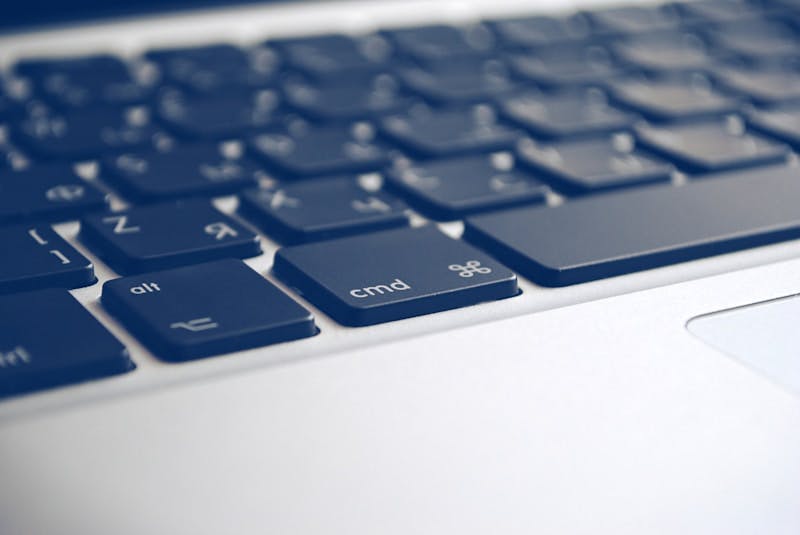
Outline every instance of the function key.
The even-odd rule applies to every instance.
[[[711,70],[716,64],[717,59],[710,51],[702,39],[695,33],[677,32],[661,32],[634,36],[613,45],[613,51],[620,61],[634,68],[643,70],[648,73],[658,75],[667,73]]]
[[[19,171],[0,171],[0,224],[28,221],[63,221],[74,219],[87,212],[104,209],[106,205],[106,195],[87,182],[79,178],[70,166],[58,164],[33,166]]]
[[[377,170],[388,162],[388,154],[386,148],[376,141],[373,129],[367,122],[354,124],[315,126],[298,124],[293,127],[264,132],[253,137],[249,145],[253,154],[264,160],[268,166],[276,171],[284,178],[299,178],[346,173],[359,173]]]
[[[0,227],[0,252],[4,260],[0,265],[0,294],[25,291],[50,287],[70,289],[94,284],[96,280],[92,263],[79,253],[50,227],[45,225],[16,225],[7,227]]]
[[[268,189],[255,189],[246,191],[241,197],[240,210],[243,216],[256,223],[270,237],[283,244],[294,244],[320,240],[408,225],[407,206],[392,195],[379,191],[368,191],[361,187],[355,177],[335,177],[306,182],[299,182]]]
[[[646,7],[642,6],[625,6],[616,8],[608,8],[586,13],[596,31],[603,33],[621,34],[653,32],[671,29],[677,26],[680,22],[678,14],[674,9],[669,6]]]
[[[4,296],[0,297],[0,316],[3,320],[0,324],[0,397],[12,395],[119,374],[131,371],[134,367],[124,346],[95,319],[65,290],[48,289],[34,292]]]
[[[614,132],[628,129],[637,118],[634,114],[623,111],[608,103],[604,92],[594,89],[554,93],[543,93],[531,91],[511,96],[500,101],[499,107],[503,117],[521,126],[536,136],[548,138],[565,138],[589,136]]]
[[[483,61],[453,62],[433,70],[420,68],[410,68],[401,71],[402,80],[410,89],[437,104],[446,104],[479,102],[511,92],[517,88],[517,83],[512,79],[507,66],[501,61],[493,59]]]
[[[467,244],[444,235],[433,226],[393,230],[328,241],[282,248],[276,254],[273,272],[291,286],[299,289],[308,300],[342,324],[353,326],[370,325],[447,310],[514,296],[518,293],[516,276],[496,261]]]
[[[387,30],[383,32],[396,47],[400,53],[424,65],[432,66],[455,57],[477,57],[490,55],[494,51],[495,43],[491,30],[485,25],[484,24],[460,26],[433,25]]]
[[[267,43],[282,52],[288,64],[307,75],[320,80],[326,80],[336,77],[346,76],[350,77],[357,76],[361,73],[373,73],[386,70],[392,55],[392,49],[386,39],[377,35],[353,36],[329,34],[307,37],[277,40]]]
[[[490,152],[511,147],[521,136],[521,132],[500,122],[497,118],[494,109],[485,105],[478,105],[470,108],[435,111],[420,108],[403,115],[390,116],[381,121],[380,130],[384,136],[420,157],[436,157],[473,152]]]
[[[588,38],[590,34],[589,26],[585,17],[576,16],[564,18],[558,18],[546,16],[529,17],[505,19],[492,21],[490,24],[501,41],[505,46],[515,48],[533,48],[578,42]]]
[[[789,155],[789,148],[783,144],[772,141],[746,130],[739,119],[714,121],[659,127],[648,127],[644,126],[637,128],[637,137],[642,146],[673,161],[680,167],[690,173],[707,173],[761,165],[785,162]]]
[[[124,197],[138,203],[194,196],[216,196],[230,194],[254,184],[265,175],[260,165],[245,157],[229,157],[216,145],[210,143],[178,146],[164,152],[151,151],[136,153],[127,153],[103,159],[101,167],[102,178],[122,193]]]
[[[101,304],[161,359],[169,361],[182,361],[226,353],[309,337],[317,333],[313,315],[240,260],[228,259],[219,261],[113,280],[103,286]]]
[[[575,86],[602,85],[630,71],[616,63],[606,48],[596,45],[571,44],[567,45],[552,46],[511,56],[509,61],[512,68],[519,76],[533,81],[552,89],[562,89]]]
[[[447,221],[461,219],[465,215],[527,204],[544,203],[548,188],[533,175],[514,166],[512,155],[510,154],[481,155],[424,162],[412,162],[399,163],[387,171],[387,186],[398,192],[423,214],[436,220]]]
[[[800,108],[796,105],[778,107],[766,110],[756,110],[751,112],[748,116],[748,125],[753,129],[760,132],[789,144],[796,149],[800,148]]]
[[[547,176],[560,189],[569,194],[583,194],[619,188],[670,181],[673,166],[635,147],[632,137],[626,135],[579,141],[568,141],[539,145],[532,142],[524,142],[520,144],[519,151],[520,162]]]
[[[245,258],[259,255],[261,251],[257,235],[233,219],[214,208],[207,200],[189,200],[181,202],[140,207],[123,212],[85,217],[81,222],[80,239],[86,244],[118,273],[129,274],[199,263],[225,258]]]

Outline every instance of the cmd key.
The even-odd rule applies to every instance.
[[[111,334],[65,290],[48,289],[0,297],[0,393],[1,397],[123,373],[131,370],[135,367],[123,345]]]
[[[359,326],[381,323],[514,296],[518,293],[516,276],[498,262],[464,242],[450,238],[431,225],[420,228],[407,228],[284,248],[276,253],[273,272],[287,284],[299,290],[306,299],[344,325]]]
[[[314,336],[317,332],[312,314],[240,260],[227,259],[219,261],[113,280],[103,286],[101,304],[161,359],[169,361],[182,361]]]
[[[518,209],[470,218],[466,222],[464,238],[491,254],[524,276],[544,286],[566,286],[793,239],[800,238],[800,185],[795,167],[773,166],[764,168],[720,174],[715,177],[681,186],[658,186],[571,201],[557,207]]]

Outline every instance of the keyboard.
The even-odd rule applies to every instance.
[[[248,48],[225,42],[144,50],[134,57],[103,54],[19,58],[2,76],[0,111],[0,398],[137,373],[139,346],[164,363],[186,362],[273,345],[297,346],[330,336],[328,324],[354,330],[469,307],[512,307],[523,291],[586,284],[680,263],[800,238],[800,187],[796,152],[800,146],[800,8],[788,1],[702,0],[690,3],[622,7],[557,16],[534,16],[385,29],[362,35],[323,34],[264,39]]]

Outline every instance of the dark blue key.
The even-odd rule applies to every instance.
[[[471,156],[417,163],[399,163],[387,171],[388,186],[397,191],[422,213],[431,218],[444,221],[461,219],[464,215],[521,205],[543,203],[548,188],[532,174],[514,167],[512,158],[507,154]]]
[[[264,173],[259,165],[245,157],[231,158],[225,156],[215,144],[197,144],[176,147],[166,152],[154,152],[127,153],[103,159],[101,169],[102,177],[129,199],[136,202],[147,202],[193,196],[216,196],[230,194],[254,184]]]
[[[763,61],[771,62],[780,57],[789,58],[796,57],[800,42],[795,32],[790,25],[774,20],[760,19],[762,20],[742,20],[719,25],[713,28],[709,33],[710,40],[717,46],[740,57],[754,62]]]
[[[491,21],[491,25],[503,45],[513,48],[533,48],[558,44],[566,44],[581,41],[589,37],[590,33],[588,22],[585,17],[574,17],[558,18],[546,16],[535,16],[531,17],[518,17]]]
[[[658,6],[654,7],[646,6],[626,6],[617,8],[607,8],[591,12],[587,14],[595,30],[601,33],[623,34],[651,32],[671,29],[679,25],[679,17],[677,12],[669,6]]]
[[[247,87],[263,87],[275,83],[280,72],[281,64],[277,52],[266,47],[258,47],[251,50],[246,50],[227,44],[215,44],[202,46],[152,50],[144,56],[158,66],[163,82],[176,85],[186,90],[203,93]]]
[[[655,75],[678,72],[705,71],[712,69],[715,65],[716,58],[708,49],[705,43],[696,34],[683,32],[661,32],[631,37],[614,45],[613,50],[616,56],[623,62],[631,66]]]
[[[358,36],[354,37],[334,34],[270,41],[268,44],[278,49],[284,56],[287,63],[296,69],[317,79],[325,80],[335,77],[349,77],[386,70],[392,55],[392,49],[386,39],[377,35]]]
[[[240,260],[228,259],[214,262],[113,280],[103,286],[101,304],[161,359],[169,361],[181,361],[258,347],[313,336],[317,332],[313,315]]]
[[[115,79],[128,74],[128,68],[119,58],[111,55],[98,54],[96,55],[68,57],[49,57],[31,58],[19,61],[13,67],[15,74],[37,81],[51,74],[64,74],[101,79]]]
[[[347,80],[338,82],[332,81],[322,84],[316,84],[300,80],[291,80],[284,84],[284,91],[288,103],[305,115],[312,119],[326,121],[368,119],[383,114],[400,111],[410,106],[415,101],[401,86],[396,77],[385,73],[366,78],[358,83]]]
[[[796,67],[784,66],[757,68],[742,67],[720,68],[714,72],[714,79],[723,87],[732,92],[747,98],[758,105],[773,105],[781,103],[800,101],[800,71]]]
[[[158,101],[156,112],[160,120],[172,131],[187,139],[219,139],[239,137],[253,130],[277,123],[284,115],[284,111],[279,93],[275,90],[265,89],[256,91],[233,91],[216,94],[190,94],[180,91],[170,90],[163,93]]]
[[[753,111],[748,114],[748,124],[752,129],[760,132],[789,144],[797,150],[800,146],[800,107],[795,105],[791,106],[783,106],[770,109]]]
[[[642,146],[673,161],[680,167],[690,173],[699,173],[714,172],[760,165],[785,162],[789,154],[789,147],[745,130],[739,121],[717,121],[696,123],[659,128],[643,127],[637,129],[637,137]]]
[[[280,249],[275,256],[274,273],[292,287],[298,288],[309,301],[342,324],[356,326],[376,324],[514,296],[518,293],[516,276],[498,262],[463,242],[449,238],[432,226],[394,230]]]
[[[387,138],[420,157],[436,157],[473,152],[490,152],[511,147],[521,136],[521,132],[498,121],[495,111],[489,106],[479,105],[471,108],[434,111],[423,109],[416,109],[407,114],[388,117],[380,123],[381,132]]]
[[[500,101],[499,108],[504,117],[528,130],[538,137],[551,138],[565,138],[589,136],[614,132],[628,129],[637,118],[634,114],[623,111],[607,102],[605,94],[598,90],[564,92],[553,94],[549,93],[527,92],[509,97]]]
[[[246,217],[260,226],[268,236],[283,244],[294,244],[327,239],[400,226],[408,225],[407,206],[392,195],[382,192],[370,192],[363,189],[354,177],[336,177],[306,182],[288,184],[271,189],[256,189],[245,191],[241,198],[240,211]]]
[[[474,217],[467,220],[464,237],[526,277],[544,286],[563,286],[605,278],[800,237],[800,184],[795,168],[776,166],[719,175],[713,179],[692,182],[681,187],[661,186],[608,194],[566,203],[556,207],[519,209]]]
[[[423,26],[388,30],[383,32],[396,47],[400,53],[405,55],[420,63],[431,66],[448,59],[460,56],[471,56],[476,57],[489,55],[495,47],[493,35],[487,26],[480,24],[460,27],[440,25]]]
[[[20,171],[0,171],[0,224],[28,221],[64,221],[76,218],[84,213],[105,208],[106,204],[106,195],[87,182],[77,177],[69,166],[53,164],[36,166]]]
[[[47,225],[16,225],[7,227],[0,227],[0,257],[4,259],[0,266],[0,294],[52,287],[71,289],[90,285],[96,282],[92,263],[79,253]]]
[[[708,79],[701,75],[651,81],[641,80],[615,83],[611,85],[611,94],[617,102],[638,112],[654,121],[674,121],[719,116],[734,112],[743,104],[740,99],[722,93],[714,89]]]
[[[250,147],[253,153],[264,160],[267,164],[285,178],[297,178],[346,173],[356,173],[372,171],[381,168],[387,161],[388,155],[385,147],[376,141],[372,127],[365,123],[357,123],[353,125],[313,126],[306,125],[301,127],[278,130],[257,135],[250,140]]]
[[[747,20],[751,21],[759,17],[780,12],[766,7],[765,3],[749,0],[701,0],[689,2],[678,2],[674,5],[680,11],[687,22],[694,24],[722,23]]]
[[[17,97],[12,95],[0,84],[0,123],[16,118],[22,115],[24,111],[23,104]]]
[[[439,104],[468,103],[481,101],[509,93],[517,88],[517,83],[511,79],[507,66],[501,61],[491,59],[483,61],[457,62],[453,65],[444,66],[433,70],[418,68],[412,68],[401,71],[401,75],[405,84],[412,90],[433,102]]]
[[[11,132],[14,139],[31,154],[42,159],[67,159],[72,160],[89,159],[116,152],[154,145],[159,138],[160,130],[152,124],[146,111],[140,108],[125,110],[114,108],[93,108],[84,110],[73,110],[61,113],[53,112],[36,112],[19,121]]]
[[[238,222],[214,208],[207,200],[187,200],[187,201],[134,208],[125,212],[92,216],[83,219],[81,223],[80,239],[119,274],[129,274],[164,269],[225,258],[245,258],[260,255],[261,250],[258,236]]]
[[[628,72],[614,61],[606,48],[596,45],[575,44],[571,45],[549,46],[535,51],[512,55],[509,61],[512,68],[518,75],[553,89],[560,89],[577,86],[601,85]]]
[[[624,135],[581,141],[569,141],[540,145],[530,142],[522,143],[519,148],[519,158],[520,162],[544,174],[561,190],[569,194],[581,194],[653,183],[670,181],[673,166],[636,148],[631,137]]]
[[[134,366],[124,346],[81,306],[67,291],[52,289],[43,290],[0,297],[0,397],[12,395],[119,374],[132,370]]]

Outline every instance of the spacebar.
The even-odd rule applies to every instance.
[[[614,276],[800,237],[800,170],[792,167],[771,167],[755,170],[726,173],[680,186],[655,187],[570,201],[556,207],[526,208],[474,217],[466,221],[464,238],[488,252],[522,275],[543,286],[564,286]]]

